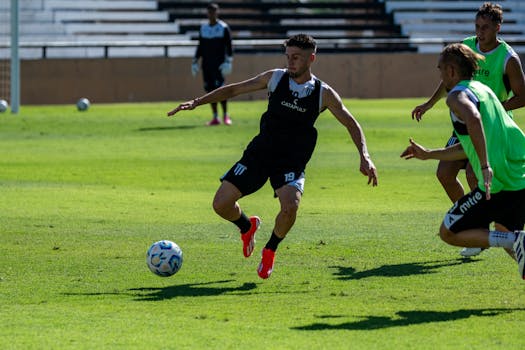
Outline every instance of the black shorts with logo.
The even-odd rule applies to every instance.
[[[226,174],[221,177],[221,181],[226,180],[232,183],[239,189],[243,196],[253,193],[262,188],[268,179],[270,179],[271,187],[275,190],[287,184],[295,187],[302,193],[304,189],[305,168],[313,151],[309,149],[306,151],[300,147],[269,147],[265,144],[268,140],[258,135],[250,143],[244,152],[241,158]]]
[[[457,201],[447,213],[443,221],[444,226],[452,232],[457,233],[468,229],[487,228],[493,222],[500,224],[512,231],[519,230],[523,230],[525,223],[525,189],[514,191],[501,191],[491,195],[491,199],[486,201],[485,192],[477,188],[467,194]]]

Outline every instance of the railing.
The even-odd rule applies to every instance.
[[[48,58],[48,50],[53,49],[82,48],[86,49],[93,48],[101,49],[101,53],[96,57],[89,58],[100,58],[123,57],[123,55],[111,54],[111,48],[150,49],[156,49],[150,57],[191,57],[194,51],[189,48],[196,48],[197,40],[176,40],[174,41],[113,41],[109,42],[93,41],[22,42],[18,45],[20,49],[40,49],[40,54],[33,58]],[[341,53],[350,51],[357,52],[370,52],[373,47],[378,51],[389,53],[407,51],[407,46],[412,48],[412,52],[417,51],[417,47],[434,47],[426,52],[438,53],[444,45],[461,40],[461,38],[396,38],[361,37],[357,38],[331,39],[317,39],[319,52]],[[256,40],[246,39],[233,40],[234,49],[238,52],[278,52],[282,50],[284,39],[260,39]],[[505,37],[505,41],[515,48],[525,45],[525,36]],[[1,60],[10,47],[9,42],[0,42],[0,52],[5,54],[0,56]],[[131,52],[128,57],[144,57],[144,55],[134,56]],[[55,54],[52,58],[59,58]],[[64,58],[74,58],[68,56]],[[519,52],[524,50],[515,50]]]
[[[175,41],[113,41],[109,42],[93,41],[84,41],[80,42],[74,41],[38,42],[22,42],[18,45],[20,49],[37,49],[41,50],[40,58],[48,58],[48,50],[58,48],[101,48],[103,52],[100,58],[109,58],[113,56],[109,53],[111,48],[162,48],[162,57],[171,57],[170,49],[197,47],[197,40],[177,40]],[[401,45],[415,45],[426,44],[443,45],[446,40],[439,38],[422,40],[405,38],[382,38],[373,37],[369,38],[322,39],[317,40],[319,51],[331,51],[344,50],[350,47],[357,48],[361,46],[365,52],[367,48],[375,46],[384,47],[384,51],[394,51]],[[281,50],[284,39],[272,39],[247,40],[241,39],[232,41],[236,51],[241,51],[249,49],[255,52],[258,50],[272,49],[276,51]],[[0,49],[8,49],[10,46],[8,42],[0,42]]]

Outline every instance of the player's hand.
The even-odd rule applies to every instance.
[[[427,104],[425,103],[415,107],[411,114],[413,121],[414,119],[418,122],[422,119],[423,115],[429,108]]]
[[[377,177],[377,170],[374,164],[370,158],[368,157],[361,157],[360,171],[363,175],[368,176],[368,184],[372,184],[372,186],[377,186],[378,182]]]
[[[490,200],[491,196],[491,191],[490,193],[491,188],[491,184],[493,176],[493,171],[491,167],[489,166],[487,167],[482,169],[483,176],[484,180],[484,184],[486,192],[486,199],[489,200]]]
[[[183,103],[182,103],[174,109],[168,112],[167,115],[168,116],[172,116],[178,112],[182,110],[192,110],[198,106],[199,104],[199,99],[197,98]]]
[[[194,77],[198,74],[199,70],[199,66],[198,61],[197,59],[194,59],[191,66],[191,72],[193,77]]]
[[[222,75],[227,75],[231,74],[232,70],[232,66],[233,58],[228,56],[223,63],[219,66],[219,70],[220,70]]]
[[[417,158],[418,159],[424,160],[428,159],[428,150],[422,146],[414,142],[412,138],[409,139],[410,145],[401,153],[400,157],[407,159]]]

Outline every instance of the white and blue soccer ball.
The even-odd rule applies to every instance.
[[[8,106],[9,106],[7,101],[2,99],[0,99],[0,113],[6,112],[8,108]]]
[[[174,242],[167,240],[162,240],[152,244],[148,250],[146,262],[150,270],[155,274],[162,277],[168,277],[173,275],[179,271],[183,262],[183,253],[180,247]]]
[[[85,111],[89,109],[90,105],[90,101],[86,98],[81,98],[77,101],[76,106],[79,111]]]

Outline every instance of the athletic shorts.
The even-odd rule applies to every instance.
[[[499,223],[512,231],[519,230],[523,230],[525,223],[525,189],[514,191],[501,191],[491,195],[491,199],[487,201],[484,192],[477,188],[467,194],[457,201],[447,213],[443,221],[444,226],[452,232],[457,233],[468,229],[487,228],[493,222]]]
[[[444,146],[447,147],[449,147],[459,143],[461,142],[459,140],[453,131],[452,135],[447,142],[448,143]],[[468,163],[468,159],[464,159],[466,160],[458,160],[457,162],[463,162],[461,169],[466,169]],[[455,162],[457,161],[453,161]]]
[[[204,89],[206,92],[210,92],[224,85],[225,80],[221,72],[217,69],[207,69],[203,71]]]
[[[244,196],[251,194],[262,188],[269,178],[272,188],[275,190],[285,185],[290,185],[294,187],[302,193],[304,190],[305,175],[304,170],[305,166],[286,166],[270,165],[261,160],[249,156],[249,153],[245,152],[242,158],[228,171],[221,177],[221,181],[226,180],[236,186]]]

